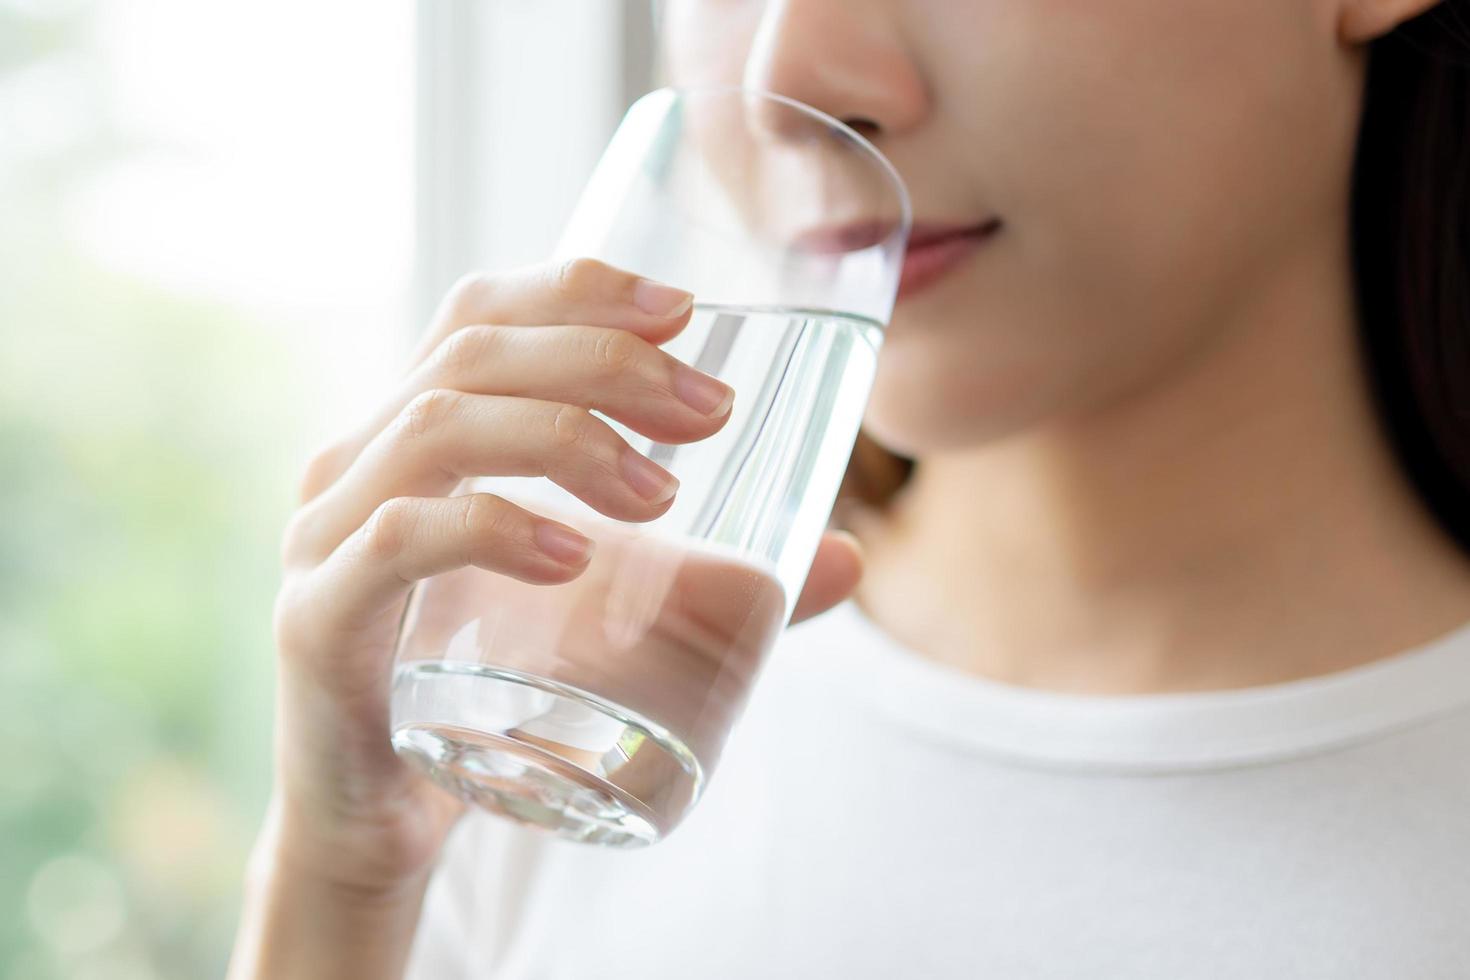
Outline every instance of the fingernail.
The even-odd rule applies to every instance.
[[[722,417],[733,402],[734,392],[732,388],[712,377],[691,367],[683,366],[676,370],[673,386],[678,397],[695,410],[714,418]]]
[[[679,481],[645,456],[630,448],[623,455],[621,466],[624,477],[636,492],[653,504],[660,504],[672,497],[679,487]]]
[[[580,565],[589,558],[595,546],[593,541],[577,532],[557,524],[538,523],[534,532],[537,543],[543,552],[559,562],[570,565]]]
[[[640,279],[635,285],[633,296],[635,305],[645,312],[651,315],[670,318],[683,314],[692,303],[693,297],[689,292],[646,279]]]

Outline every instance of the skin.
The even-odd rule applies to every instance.
[[[885,344],[865,425],[878,441],[920,460],[914,481],[890,511],[861,518],[857,534],[826,537],[797,609],[801,619],[853,594],[884,628],[922,654],[991,679],[1091,693],[1230,687],[1316,674],[1394,654],[1470,619],[1470,564],[1431,522],[1395,467],[1373,421],[1355,348],[1347,246],[1347,189],[1367,41],[1429,6],[1431,0],[1118,0],[1114,2],[965,0],[670,0],[664,41],[672,82],[741,81],[805,100],[864,129],[907,178],[918,218],[968,222],[999,214],[1002,232],[954,273],[899,305]],[[383,737],[393,634],[409,581],[471,563],[531,582],[566,582],[585,565],[554,561],[535,545],[536,517],[489,496],[446,498],[463,474],[546,473],[600,510],[633,521],[661,514],[621,481],[615,442],[581,410],[594,406],[665,442],[704,438],[723,423],[684,406],[670,391],[672,364],[655,349],[687,323],[687,297],[664,296],[646,313],[633,276],[586,261],[467,277],[443,301],[401,384],[375,416],[311,460],[283,547],[284,579],[275,614],[279,672],[275,793],[250,866],[231,977],[401,977],[431,868],[459,806],[401,764]]]
[[[1349,183],[1368,40],[1432,4],[1317,0],[1039,2],[827,0],[758,4],[672,0],[667,9],[666,72],[674,83],[742,83],[787,93],[860,127],[907,178],[917,219],[969,224],[999,215],[1002,232],[941,282],[900,302],[886,338],[864,427],[879,443],[917,459],[915,479],[889,511],[854,519],[868,559],[857,599],[876,622],[919,653],[990,679],[1080,693],[1134,693],[1257,685],[1345,668],[1422,644],[1470,618],[1468,562],[1432,522],[1394,464],[1372,414],[1356,348],[1348,244]]]

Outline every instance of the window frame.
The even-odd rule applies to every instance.
[[[655,83],[655,0],[629,0],[611,5],[604,0],[417,0],[415,26],[415,252],[412,300],[415,323],[426,323],[446,289],[467,271],[528,262],[544,254],[623,111]],[[553,64],[555,86],[544,77],[527,79],[526,66]],[[544,106],[527,105],[528,98],[544,100]],[[537,168],[538,158],[556,165]]]

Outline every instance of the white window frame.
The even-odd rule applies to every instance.
[[[548,254],[583,184],[626,106],[650,88],[654,77],[652,0],[418,0],[416,24],[416,224],[414,320],[423,324],[447,288],[464,272],[534,262]]]

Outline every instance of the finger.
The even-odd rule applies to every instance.
[[[646,279],[590,257],[564,261],[550,261],[509,270],[465,275],[451,288],[437,308],[423,337],[409,358],[406,374],[412,374],[448,337],[469,326],[487,324],[537,326],[584,324],[628,331],[655,345],[666,342],[687,325],[693,300],[688,292]],[[317,451],[306,464],[298,493],[300,503],[312,500],[341,475],[361,451],[415,394],[430,386],[408,382],[368,421]]]
[[[320,561],[370,516],[382,501],[395,497],[433,496],[449,493],[465,477],[485,475],[547,477],[598,511],[622,521],[648,521],[667,511],[678,484],[671,474],[631,447],[612,427],[583,408],[541,400],[434,389],[416,398],[393,425],[383,431],[329,490],[296,512],[290,530],[289,564]]]
[[[861,546],[853,535],[845,531],[829,531],[824,535],[792,616],[792,624],[817,615],[836,605],[851,595],[861,578],[863,570],[863,558]]]
[[[585,571],[595,544],[568,525],[545,519],[495,495],[479,493],[446,498],[395,498],[382,503],[365,523],[311,573],[295,603],[296,615],[285,627],[294,631],[292,642],[308,649],[331,649],[331,638],[370,627],[395,610],[414,581],[471,565],[536,585],[568,582]]]
[[[689,292],[645,278],[590,257],[579,257],[568,260],[553,260],[512,269],[466,275],[451,288],[437,308],[426,333],[408,360],[410,369],[427,357],[443,340],[457,329],[474,324],[546,325],[580,323],[629,330],[657,344],[672,338],[687,320],[694,299]]]
[[[413,398],[435,387],[489,395],[520,396],[571,404],[598,410],[658,442],[680,444],[707,437],[720,428],[727,419],[735,394],[729,385],[681,361],[635,334],[620,329],[574,325],[532,326],[478,325],[465,328],[448,337],[383,406],[367,427],[375,433],[388,426]]]

